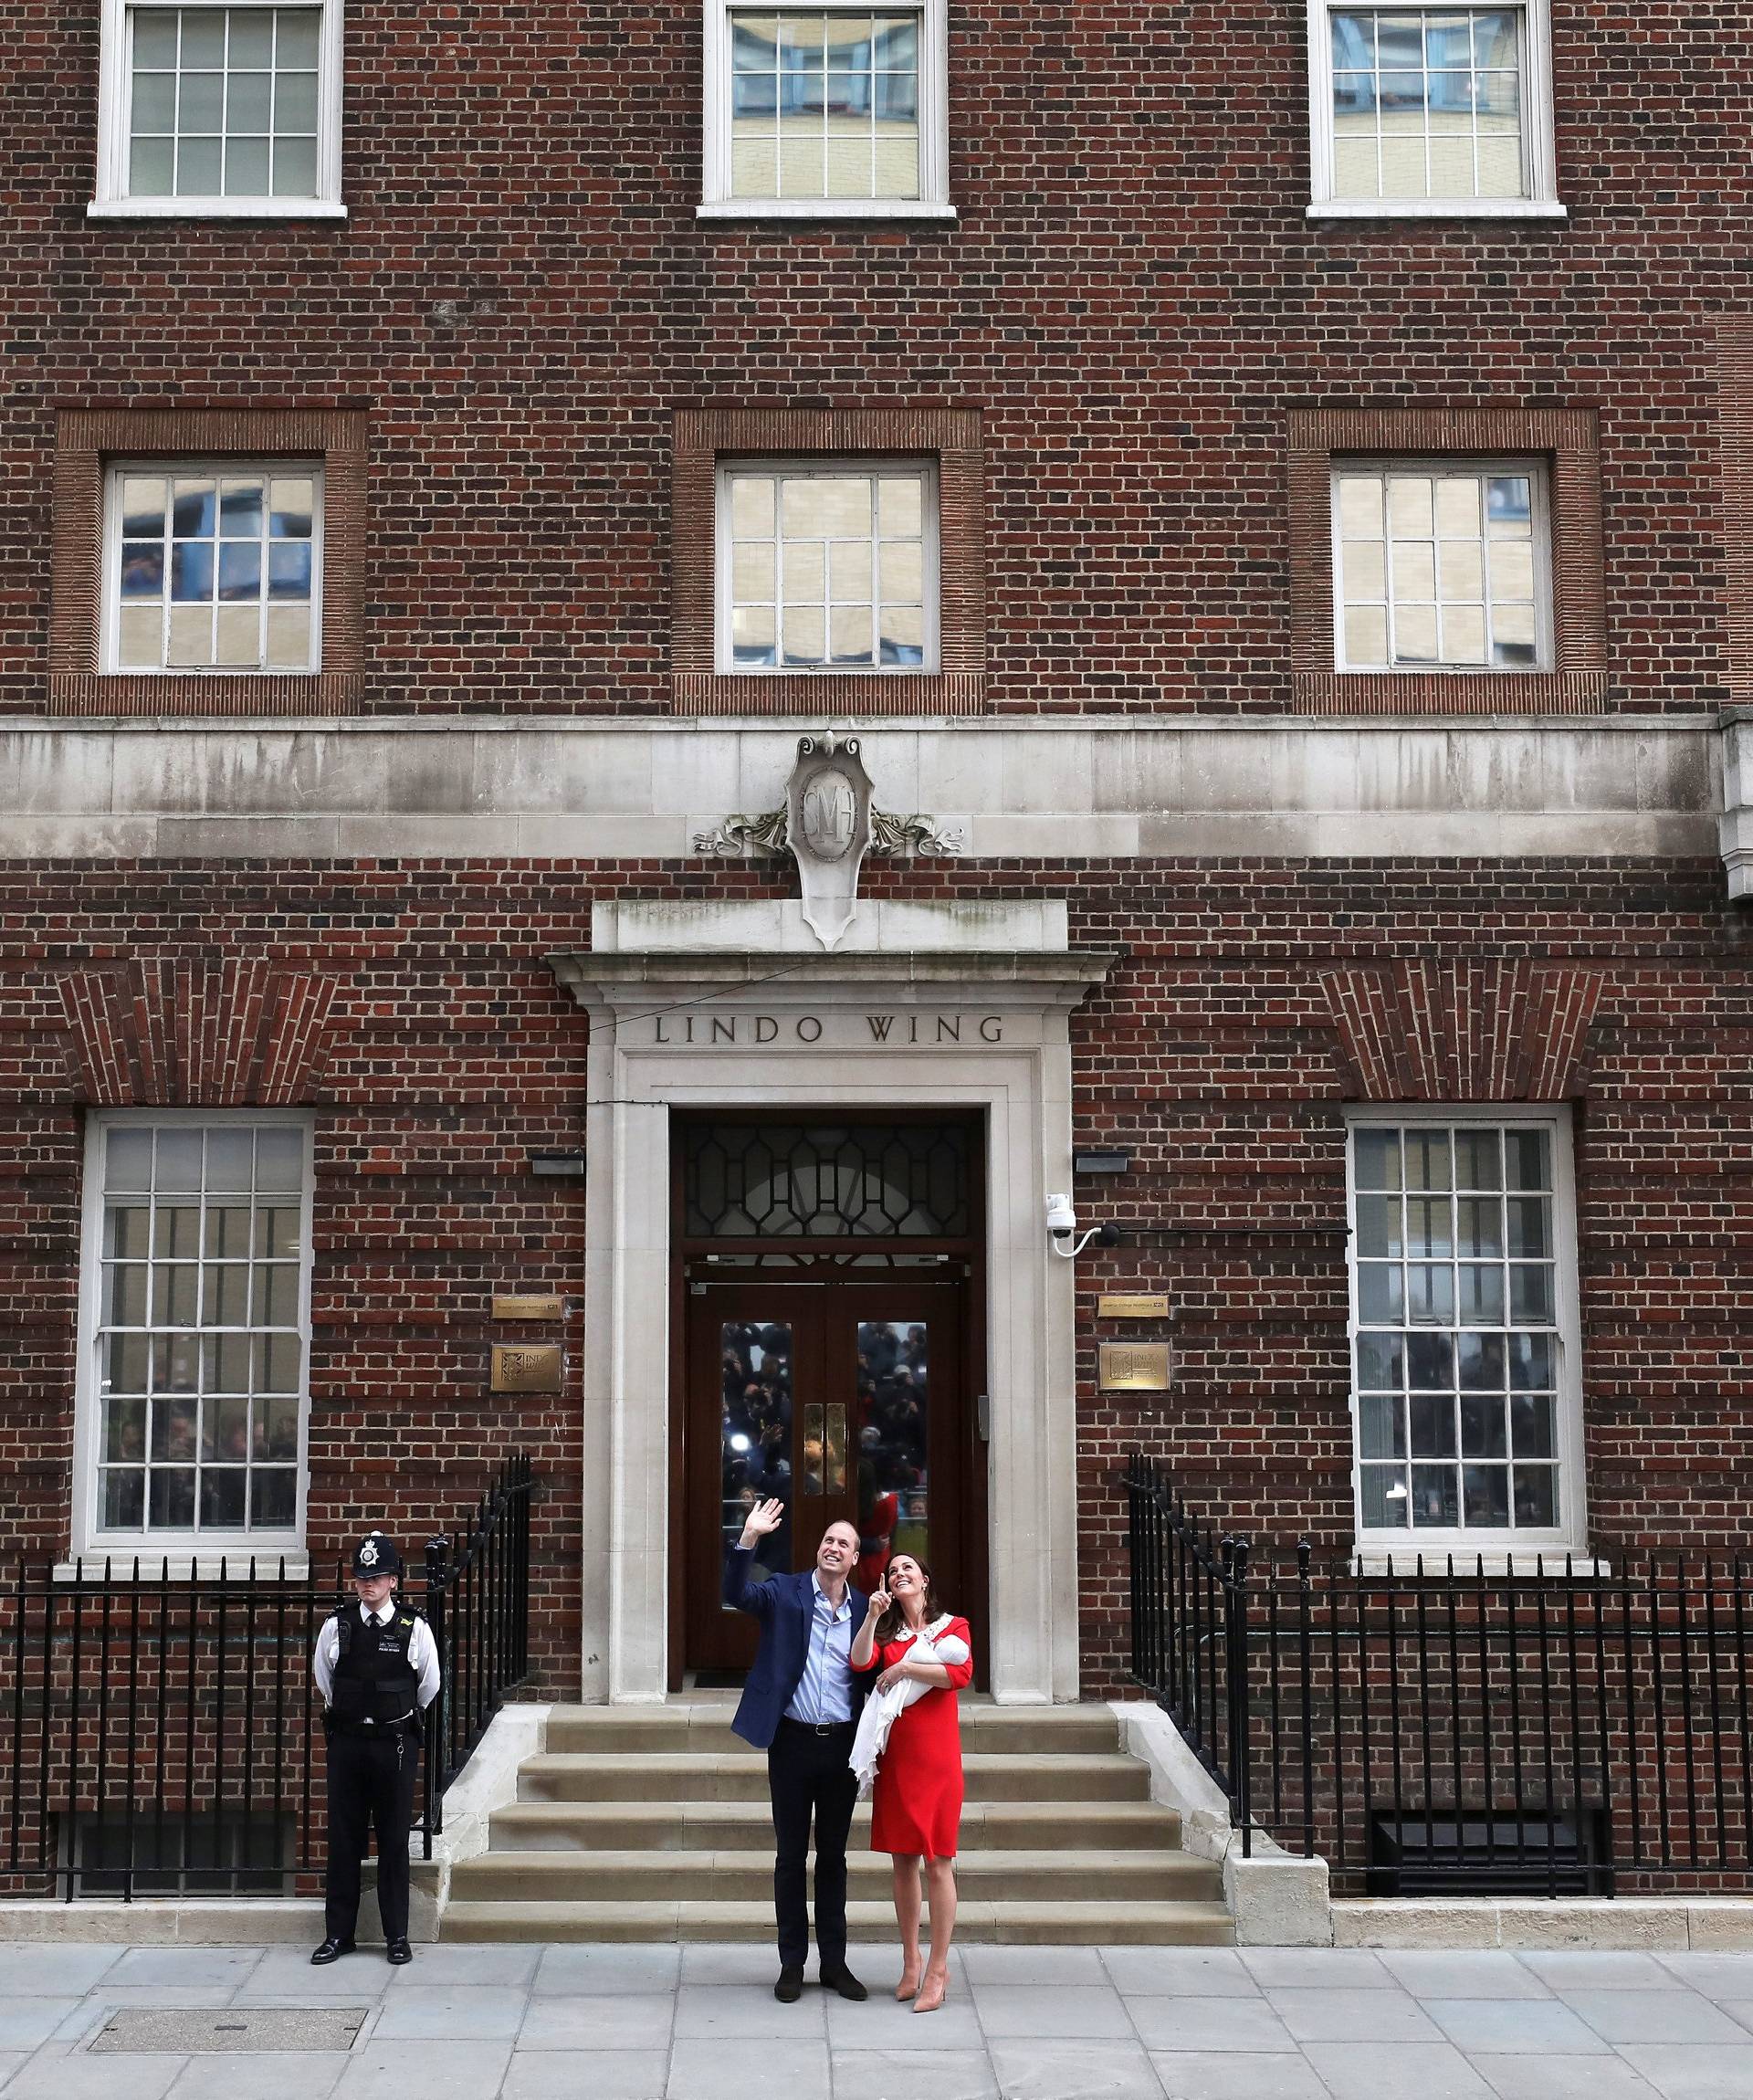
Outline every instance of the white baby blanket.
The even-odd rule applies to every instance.
[[[935,1688],[910,1677],[880,1693],[874,1692],[865,1702],[849,1762],[858,1780],[858,1796],[862,1799],[870,1794],[878,1765],[895,1721],[904,1708]],[[948,1613],[922,1629],[905,1659],[946,1664],[967,1663],[971,1651],[960,1638],[939,1639],[951,1620]]]

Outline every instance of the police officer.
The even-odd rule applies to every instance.
[[[355,1950],[354,1934],[361,1893],[361,1864],[370,1829],[375,1831],[378,1858],[378,1901],[390,1963],[409,1962],[409,1838],[421,1737],[420,1714],[439,1692],[440,1670],[436,1643],[424,1619],[395,1598],[404,1563],[391,1539],[375,1530],[360,1542],[352,1569],[358,1606],[344,1608],[323,1623],[313,1655],[313,1676],[324,1702],[328,1787],[328,1852],[325,1938],[310,1958],[320,1967]]]

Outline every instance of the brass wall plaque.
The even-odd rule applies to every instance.
[[[1151,1342],[1144,1343],[1103,1343],[1098,1346],[1099,1382],[1101,1389],[1162,1391],[1170,1390],[1170,1350],[1167,1343]]]
[[[558,1320],[563,1317],[563,1299],[558,1296],[504,1296],[492,1298],[492,1318],[502,1321],[540,1320]]]
[[[1105,1318],[1168,1318],[1169,1302],[1167,1295],[1104,1295],[1098,1297],[1097,1317]]]
[[[490,1386],[491,1391],[534,1392],[556,1391],[560,1389],[562,1375],[562,1350],[559,1345],[518,1346],[497,1344],[492,1346]]]

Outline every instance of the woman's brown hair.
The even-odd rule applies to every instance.
[[[928,1625],[942,1615],[942,1607],[935,1589],[934,1577],[929,1565],[917,1556],[909,1553],[892,1554],[889,1564],[901,1558],[911,1559],[919,1570],[924,1583],[925,1596],[922,1625]],[[888,1607],[878,1622],[874,1638],[877,1643],[884,1643],[897,1639],[908,1629],[899,1601],[891,1598]],[[887,1571],[886,1567],[883,1580],[886,1587]]]

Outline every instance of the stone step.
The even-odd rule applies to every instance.
[[[661,1801],[767,1801],[767,1757],[756,1752],[700,1756],[665,1752],[599,1755],[550,1752],[526,1759],[520,1772],[520,1800]],[[1048,1758],[968,1753],[964,1755],[965,1792],[970,1800],[1107,1801],[1148,1799],[1148,1768],[1117,1752],[1106,1756],[1076,1754]]]
[[[622,1901],[602,1902],[452,1902],[442,1914],[442,1941],[614,1941],[772,1942],[774,1927],[771,1898],[764,1902]],[[1233,1943],[1233,1921],[1216,1902],[1128,1902],[1119,1905],[1097,1902],[965,1903],[959,1906],[956,1933],[959,1942],[1007,1944],[1224,1946]],[[889,1902],[857,1902],[848,1905],[849,1939],[857,1944],[896,1946],[896,1920]]]
[[[730,1727],[734,1706],[730,1701],[680,1702],[638,1713],[611,1706],[556,1706],[551,1711],[544,1747],[551,1753],[674,1752],[734,1754],[747,1748]],[[960,1709],[964,1748],[971,1751],[1041,1757],[1112,1752],[1118,1748],[1118,1722],[1103,1706],[1010,1707],[964,1701]]]
[[[640,1849],[772,1852],[773,1837],[770,1807],[764,1796],[759,1801],[642,1802],[555,1800],[525,1800],[492,1812],[489,1843],[493,1849],[581,1851]],[[964,1805],[960,1832],[964,1857],[984,1846],[1025,1851],[1177,1848],[1181,1839],[1179,1813],[1148,1801],[969,1801]],[[864,1843],[870,1821],[870,1805],[863,1803],[855,1814],[853,1844]]]
[[[772,1903],[772,1858],[751,1852],[639,1851],[584,1853],[489,1851],[457,1864],[452,1869],[451,1901],[469,1903]],[[1123,1906],[1141,1902],[1221,1902],[1221,1873],[1216,1864],[1176,1851],[1123,1853],[1104,1851],[964,1851],[958,1860],[957,1881],[961,1900],[1005,1905],[1076,1902]],[[855,1847],[847,1860],[852,1899],[880,1903],[889,1896],[888,1856]]]

